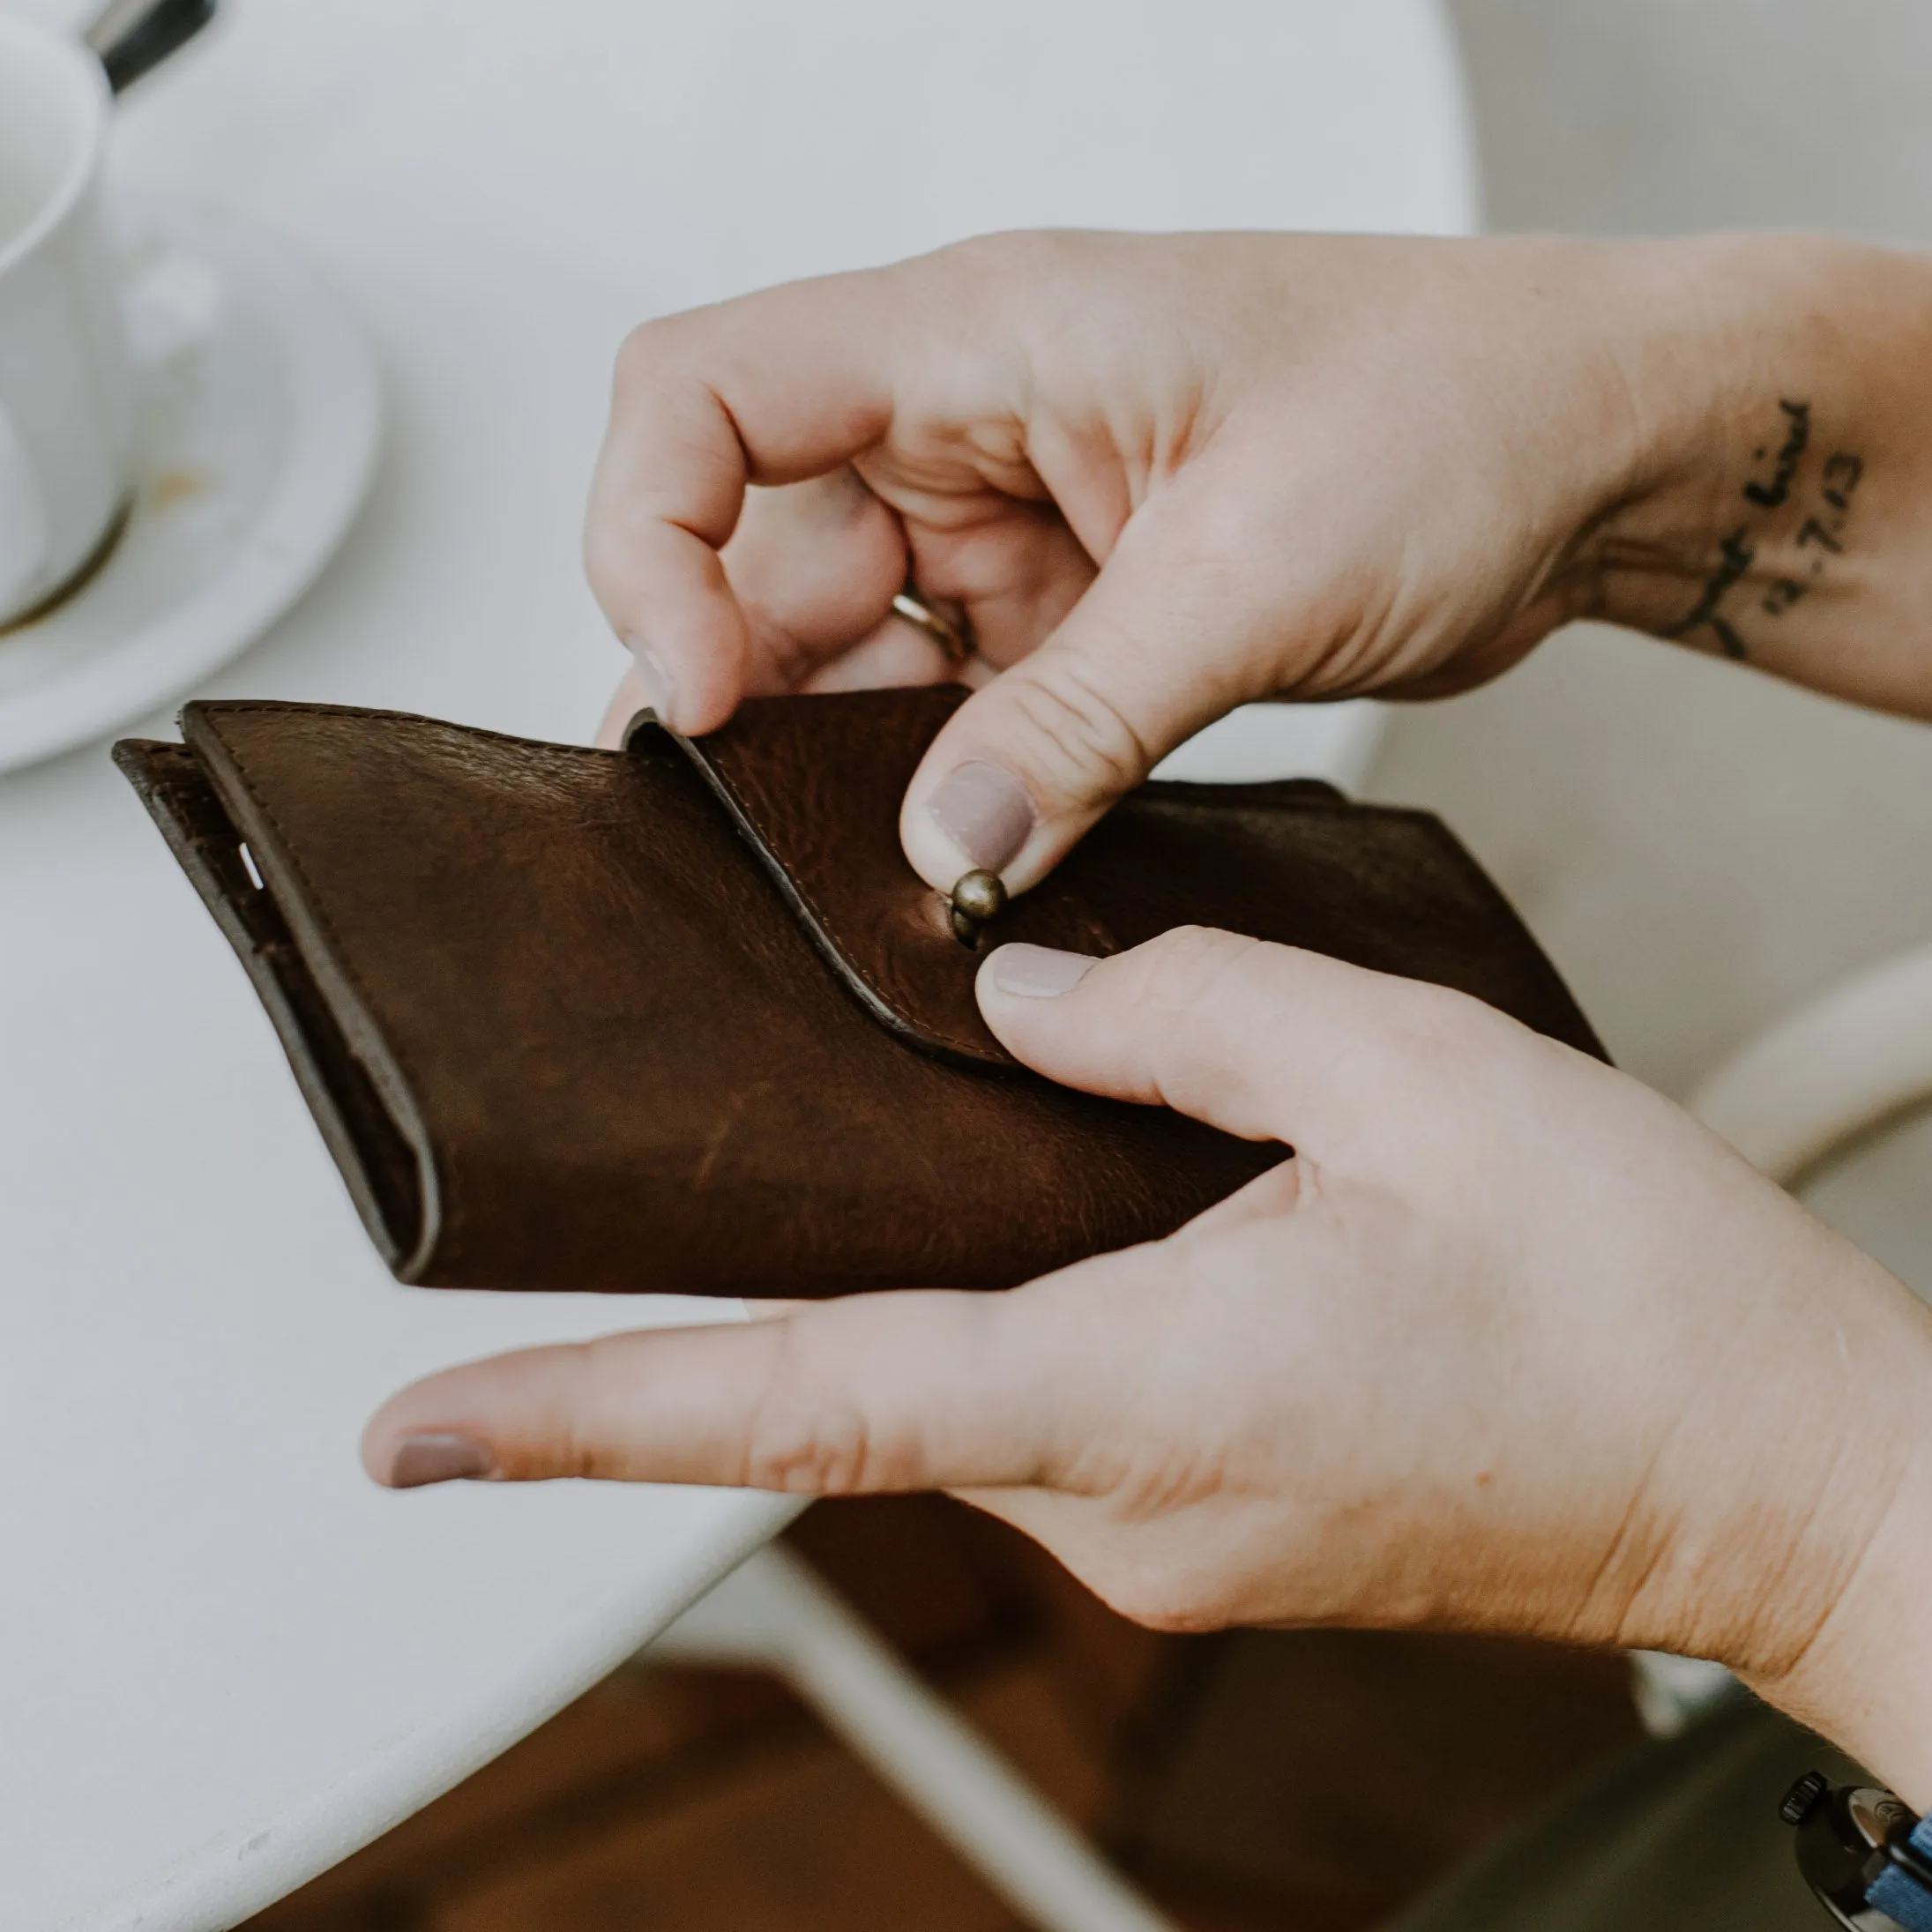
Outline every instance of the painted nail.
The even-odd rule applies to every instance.
[[[991,971],[994,985],[1003,993],[1029,998],[1054,998],[1072,990],[1100,961],[1096,956],[1016,942],[1000,947],[992,956]]]
[[[389,1473],[389,1487],[407,1488],[459,1480],[474,1480],[490,1476],[496,1468],[493,1458],[484,1446],[461,1435],[444,1433],[423,1433],[405,1437],[394,1451]]]
[[[1019,854],[1036,824],[1037,815],[1032,800],[1018,780],[998,765],[974,760],[959,767],[940,785],[929,803],[929,813],[941,832],[953,843],[974,868],[999,874]]]
[[[660,721],[674,727],[678,693],[675,682],[647,643],[637,634],[628,634],[622,640],[633,657],[636,674]]]

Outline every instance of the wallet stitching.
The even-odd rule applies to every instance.
[[[220,733],[218,713],[205,713],[233,764],[242,788],[274,833],[307,897],[317,925],[332,947],[341,971],[368,1012],[373,1015],[377,1007],[327,914],[295,846],[277,815],[252,782],[246,759],[232,742]],[[459,1249],[466,1216],[459,1168],[453,1161],[439,1173],[443,1206],[436,1249],[443,1249],[442,1232],[447,1232],[450,1248]],[[413,1091],[424,1091],[386,1028],[384,1034],[385,1049]],[[228,705],[222,708],[228,713],[287,711],[287,707],[278,703]],[[302,707],[312,715],[317,710],[336,717],[369,715],[356,707]],[[419,1243],[427,1229],[419,1231]]]

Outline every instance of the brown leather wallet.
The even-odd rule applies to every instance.
[[[431,1286],[800,1294],[910,1285],[999,1287],[1099,1251],[1165,1235],[1288,1154],[1171,1114],[1065,1090],[1013,1063],[982,1024],[972,991],[978,960],[898,847],[898,805],[921,753],[965,693],[952,688],[749,701],[724,730],[687,741],[644,715],[621,753],[533,742],[407,714],[283,703],[193,703],[183,713],[183,744],[126,740],[115,753],[248,969],[369,1231],[399,1279]],[[1049,878],[982,929],[979,949],[1009,939],[1108,953],[1182,923],[1212,924],[1463,989],[1585,1051],[1602,1051],[1567,990],[1499,892],[1435,817],[1352,802],[1319,782],[1145,785],[1120,805]]]

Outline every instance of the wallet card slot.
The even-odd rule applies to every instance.
[[[137,740],[116,743],[114,754],[248,973],[367,1229],[389,1266],[401,1266],[420,1250],[424,1235],[424,1192],[420,1164],[362,1063],[353,1052],[247,846],[192,752],[182,745]]]

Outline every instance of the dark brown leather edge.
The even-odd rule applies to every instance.
[[[182,720],[188,747],[162,747],[208,811],[207,834],[225,864],[212,911],[247,907],[239,843],[288,920],[284,936],[339,1028],[321,1063],[361,1066],[393,1130],[427,1146],[422,1243],[392,1264],[401,1279],[429,1286],[789,1294],[846,1293],[917,1280],[964,1288],[1006,1287],[1103,1247],[1158,1237],[1287,1154],[1282,1146],[1237,1142],[1182,1117],[1070,1093],[1026,1072],[1012,1079],[944,1075],[878,1026],[813,948],[743,838],[682,752],[663,742],[635,761],[588,748],[549,745],[392,711],[244,701],[191,706]],[[581,833],[600,824],[658,879],[660,856],[689,928],[729,904],[720,937],[750,929],[747,959],[768,967],[776,940],[782,983],[801,988],[809,1039],[847,1042],[878,1078],[854,1091],[880,1097],[872,1128],[899,1107],[900,1127],[885,1132],[921,1197],[916,1213],[895,1222],[889,1193],[867,1202],[863,1160],[844,1197],[861,1212],[817,1215],[817,1230],[796,1225],[790,1202],[814,1195],[809,1154],[775,1190],[746,1168],[730,1203],[702,1200],[714,1145],[677,1139],[686,1093],[702,1113],[717,1094],[702,1045],[657,1104],[632,1105],[662,1060],[602,1102],[632,1111],[649,1156],[672,1153],[646,1177],[659,1190],[658,1212],[639,1211],[640,1189],[627,1174],[597,1193],[604,1245],[573,1249],[562,1271],[533,1257],[531,1227],[584,1199],[571,1172],[511,1132],[481,1145],[450,1110],[476,1091],[460,1067],[418,1060],[417,1047],[441,1026],[436,1004],[401,1012],[384,926],[363,924],[365,869],[392,891],[427,851],[431,875],[443,833],[462,847],[466,819],[445,810],[419,825],[426,839],[397,842],[386,789],[434,746],[429,762],[519,825],[533,809],[579,854]],[[948,1224],[955,1175],[1014,1145],[1042,1159],[1030,1200],[1000,1204],[1002,1227],[989,1232],[978,1214]],[[988,1130],[933,1160],[917,1152],[929,1115],[956,1117],[954,1100]],[[466,905],[489,909],[463,929],[500,960],[500,896],[480,874]],[[421,1103],[397,1121],[381,1078],[421,1067]],[[395,906],[419,938],[441,928],[432,888]],[[713,1212],[759,1231],[714,1255]],[[624,802],[608,821],[580,817],[579,779],[598,800]],[[355,1038],[379,1014],[388,1032],[369,1067]],[[818,1126],[807,1106],[785,1145],[810,1149]],[[353,1185],[360,1151],[330,1134],[330,1146]],[[847,1220],[888,1227],[882,1242],[841,1235]],[[605,897],[564,887],[562,898],[596,916]],[[804,1084],[815,1094],[838,1086],[838,1047],[824,1077]],[[695,834],[703,862],[688,876],[677,856]],[[486,839],[482,874],[496,869],[497,846]],[[533,764],[546,775],[533,799],[526,782]],[[1017,1090],[1035,1083],[1040,1116]],[[655,1123],[669,1119],[671,1140],[654,1142]],[[286,1033],[291,1062],[305,1041]],[[640,1226],[663,1238],[638,1243]]]
[[[278,790],[274,780],[289,769],[310,769],[302,758],[289,764],[278,750],[284,721],[312,726],[317,717],[345,720],[361,729],[409,724],[458,741],[464,758],[474,739],[577,769],[593,762],[599,767],[624,767],[626,761],[582,749],[540,744],[401,713],[280,704],[195,705],[183,713],[184,745],[126,744],[116,755],[240,956],[285,1043],[287,1056],[377,1247],[406,1282],[431,1279],[437,1245],[450,1240],[459,1217],[444,1207],[446,1188],[456,1188],[464,1171],[463,1150],[455,1146],[445,1175],[397,1057],[373,1024],[373,1011],[355,975],[354,928],[344,928],[344,945],[331,936],[331,894],[313,891],[298,856],[303,847],[302,789]],[[1503,974],[1499,1003],[1570,1043],[1595,1043],[1553,966],[1529,942],[1496,888],[1434,815],[1399,808],[1371,808],[1365,816],[1372,822],[1426,828],[1428,843],[1523,941],[1523,948],[1506,938],[1490,958],[1516,967]],[[1314,825],[1326,825],[1332,858],[1336,839],[1351,843],[1347,829],[1361,811],[1324,789],[1318,797],[1294,780],[1259,787],[1154,786],[1147,798],[1152,820],[1173,821],[1176,808],[1196,803],[1200,826],[1220,832],[1229,807],[1273,808],[1293,801]],[[780,882],[780,900],[760,909],[775,914],[787,895],[759,839],[749,839],[737,812],[714,817],[717,789],[698,778],[689,755],[657,738],[646,763],[675,769],[675,790],[742,865],[739,881],[765,892]],[[841,780],[854,758],[821,760],[821,792],[833,792],[838,809],[822,812],[805,827],[812,875],[839,884],[838,869],[822,862],[830,851],[833,857],[847,828]],[[924,889],[899,853],[891,811],[880,811],[874,842],[882,865],[890,857],[893,873],[884,877],[898,919]],[[338,879],[355,880],[361,853],[374,858],[387,837],[382,813],[361,820],[357,839],[333,862]],[[336,778],[368,796],[364,758],[356,751],[354,733],[335,748]],[[1154,872],[1170,881],[1194,879],[1193,862],[1129,869],[1125,881],[1140,890]],[[835,971],[823,989],[836,1003],[854,995],[850,975],[838,971],[839,955],[813,940],[813,949]],[[944,966],[959,968],[969,992],[973,958],[951,939],[919,938],[942,949]],[[1390,921],[1363,962],[1376,970],[1401,970],[1398,954],[1392,967]],[[1384,901],[1384,913],[1406,931],[1406,898]],[[1314,894],[1273,891],[1272,904],[1316,905]],[[1116,830],[1134,843],[1134,803],[1124,806]],[[444,1272],[448,1285],[476,1278],[468,1265],[452,1265]],[[242,841],[269,891],[257,890],[242,860]],[[793,951],[800,931],[795,906],[779,923],[788,926]],[[1119,943],[1131,943],[1148,919],[1122,927]],[[1159,899],[1141,912],[1171,914],[1177,908]],[[285,840],[273,815],[282,809],[293,840]],[[435,1106],[435,1084],[426,1084],[421,1106]],[[787,800],[777,798],[778,823],[786,823]],[[1016,910],[1052,894],[1026,894]],[[878,1022],[866,1003],[862,1030]],[[1257,877],[1268,869],[1242,868],[1242,877]],[[1257,931],[1269,932],[1265,907]],[[1007,1088],[1007,1080],[984,1082],[989,1088]],[[1453,912],[1457,891],[1450,891],[1446,908]],[[734,1276],[730,1293],[745,1293]],[[884,933],[892,942],[905,928]],[[1353,862],[1342,877],[1354,879]]]
[[[1542,1011],[1536,1016],[1513,1015],[1547,1037],[1610,1065],[1615,1063],[1556,965],[1501,886],[1443,819],[1423,808],[1378,804],[1371,808],[1389,818],[1401,817],[1418,826],[1445,859],[1462,873],[1466,891],[1491,905],[1494,917],[1522,933],[1528,944],[1524,961],[1541,986]]]
[[[675,742],[692,762],[821,955],[866,1011],[896,1036],[936,1057],[981,1070],[1013,1071],[1018,1064],[984,1024],[973,988],[978,960],[951,932],[946,899],[914,873],[900,846],[898,827],[903,795],[934,737],[971,693],[962,685],[746,700],[725,727],[696,739],[668,729],[648,710],[634,716],[624,735],[627,750],[641,738]],[[1079,890],[1078,862],[1018,900],[981,935],[980,951],[1011,939],[1068,950],[1104,953],[1118,950],[1104,920]],[[1152,780],[1138,795],[1219,812],[1264,806],[1366,812],[1322,780],[1287,779],[1259,784],[1202,785]]]
[[[250,978],[366,1230],[387,1265],[406,1279],[434,1247],[436,1186],[429,1150],[419,1140],[413,1144],[345,1036],[272,891],[257,886],[247,869],[243,849],[261,867],[262,856],[237,827],[194,750],[185,744],[124,739],[111,752]]]
[[[951,1040],[936,1039],[888,1000],[857,964],[854,953],[832,933],[800,877],[787,866],[763,826],[753,817],[737,792],[724,780],[716,763],[698,751],[697,743],[662,725],[653,712],[644,712],[631,720],[623,741],[627,752],[640,735],[660,735],[690,753],[693,767],[701,773],[803,929],[846,988],[881,1026],[909,1044],[946,1058],[958,1056],[983,1066],[1015,1065],[1009,1056],[999,1061]]]
[[[765,716],[795,719],[796,713],[751,700],[723,728],[697,739],[675,732],[646,709],[633,718],[623,736],[627,752],[639,735],[660,735],[682,750],[712,790],[802,928],[842,983],[869,1013],[895,1036],[931,1055],[982,1069],[1011,1069],[1018,1064],[982,1026],[972,1035],[931,1024],[890,995],[881,975],[848,934],[839,930],[789,825],[776,809],[771,787],[750,783],[770,756],[757,725]],[[940,936],[945,931],[946,910],[942,897],[925,884],[898,850],[897,807],[917,762],[917,750],[909,765],[904,757],[854,773],[869,794],[853,816],[858,834],[890,825],[891,857],[905,873],[905,899],[910,917],[925,919]],[[918,751],[969,693],[964,686],[943,685],[916,695],[931,707],[931,730],[921,733]],[[882,800],[891,816],[881,817]]]

